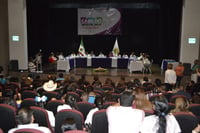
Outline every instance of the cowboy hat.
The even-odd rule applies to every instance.
[[[54,91],[57,87],[57,83],[53,83],[55,82],[53,80],[49,80],[49,81],[44,83],[43,88],[45,91]]]

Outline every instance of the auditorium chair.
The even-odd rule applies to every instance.
[[[37,106],[37,103],[36,105],[35,99],[31,98],[24,98],[26,99],[22,100],[20,107],[24,107]]]
[[[35,91],[25,90],[27,91],[23,91],[21,94],[21,98],[22,100],[26,98],[35,98],[37,96],[37,92]]]
[[[61,100],[50,100],[50,102],[49,100],[45,106],[45,110],[46,109],[53,112],[54,113],[54,117],[55,116],[57,112],[57,108],[59,105],[63,105],[65,103]]]
[[[83,114],[84,120],[86,119],[87,115],[91,109],[95,108],[95,104],[89,103],[90,102],[85,102],[81,101],[83,102],[77,102],[78,110]]]
[[[195,115],[198,117],[200,117],[200,104],[190,104],[188,109]]]
[[[16,116],[16,108],[14,108],[14,107],[7,104],[0,104],[0,128],[4,131],[2,132],[7,133],[9,129],[14,128],[16,125],[16,118],[15,120]]]
[[[80,111],[72,109],[64,109],[58,112],[57,113],[55,117],[55,133],[62,133],[61,126],[63,122],[66,118],[73,118],[75,120],[77,128],[77,130],[83,130],[83,126],[84,120],[82,113]]]
[[[106,111],[107,110],[103,109],[101,110],[100,110],[94,113],[93,115],[91,129],[91,133],[108,133],[108,122],[107,118]]]
[[[197,126],[199,122],[198,123],[198,118],[194,115],[190,113],[186,112],[180,112],[178,113],[173,113],[173,114],[178,122],[180,126],[182,133],[192,133],[192,130]]]
[[[38,123],[40,125],[38,126],[43,126],[49,128],[51,131],[53,133],[54,131],[52,128],[50,123],[48,114],[46,110],[40,107],[33,106],[29,107],[33,110],[34,122],[34,123]]]
[[[15,133],[45,133],[43,131],[31,128],[24,128],[22,129],[18,129],[13,132]]]

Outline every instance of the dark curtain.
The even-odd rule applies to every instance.
[[[148,0],[152,3],[153,2],[158,5],[158,7],[146,8],[138,7],[134,6],[133,8],[122,8],[122,26],[121,24],[122,33],[121,35],[115,36],[110,35],[104,36],[100,35],[88,36],[82,36],[84,43],[85,48],[87,52],[93,51],[97,56],[100,51],[107,55],[112,49],[117,36],[120,50],[121,54],[125,53],[129,54],[134,51],[139,57],[139,53],[142,52],[148,53],[153,59],[155,63],[161,63],[162,59],[167,58],[178,60],[179,59],[180,45],[181,22],[182,10],[182,0],[171,0],[173,1],[159,0],[152,1]],[[73,52],[77,53],[81,38],[82,37],[77,35],[77,8],[54,8],[50,7],[47,0],[27,0],[27,16],[28,38],[28,50],[29,56],[33,56],[42,48],[43,58],[44,62],[47,62],[47,58],[51,52],[57,53],[58,52],[63,52],[66,56]]]

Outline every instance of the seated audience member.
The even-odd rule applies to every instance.
[[[65,104],[61,105],[60,104],[57,108],[57,112],[61,111],[59,110],[68,109],[78,109],[77,105],[76,98],[75,98],[71,95],[65,94],[67,95],[62,96],[65,97],[61,99],[64,99]]]
[[[183,86],[179,86],[175,88],[174,93],[172,96],[179,95],[185,96],[189,101],[191,98],[191,94],[190,94],[185,91],[184,90]]]
[[[85,87],[86,86],[90,84],[89,81],[86,80],[86,76],[84,75],[85,74],[81,75],[81,77],[77,82],[78,85],[81,86]]]
[[[86,102],[88,102],[89,96],[90,95],[86,92],[83,92],[81,96],[81,101]]]
[[[73,130],[77,130],[77,128],[75,120],[72,118],[66,118],[63,122],[61,126],[61,129],[62,133],[66,132],[67,131]]]
[[[106,110],[108,120],[109,132],[110,133],[138,133],[140,129],[140,126],[145,116],[144,111],[137,109],[132,108],[132,104],[135,98],[132,94],[131,92],[124,92],[121,96],[119,101],[120,105],[121,106],[112,106],[108,107],[107,112]]]
[[[127,84],[124,76],[121,76],[119,82],[118,80],[117,86],[118,88],[126,86]]]
[[[191,104],[200,104],[200,96],[199,95],[195,95],[193,96],[192,96],[191,100]]]
[[[64,77],[63,73],[59,73],[57,79],[56,77],[56,81],[64,81],[65,80]]]
[[[176,77],[177,79],[176,74],[176,73],[173,69],[173,64],[168,64],[167,66],[167,70],[165,72],[165,77],[164,81],[165,83],[169,83],[170,85],[174,86],[176,82]]]
[[[96,97],[98,98],[95,98],[95,103],[96,107],[95,108],[90,110],[87,116],[85,121],[85,125],[86,125],[90,126],[92,123],[92,118],[94,113],[99,110],[102,109],[103,101],[104,100],[100,97]]]
[[[56,63],[57,59],[54,54],[55,53],[51,52],[49,58],[48,59],[49,63]]]
[[[134,106],[138,109],[144,110],[151,111],[153,110],[152,103],[148,100],[146,95],[143,89],[139,88],[138,86],[133,92],[133,93],[135,96],[135,102],[133,103],[133,107]]]
[[[133,51],[130,55],[130,59],[134,61],[138,60],[137,59],[137,57]]]
[[[173,113],[186,112],[187,112],[192,114],[193,113],[188,110],[189,105],[189,101],[187,100],[188,99],[183,96],[179,96],[181,97],[177,97],[175,101],[175,109],[174,109],[169,112]]]
[[[41,131],[45,133],[51,133],[50,129],[49,129],[46,127],[39,126],[37,123],[33,123],[34,121],[33,111],[30,108],[26,107],[27,108],[23,107],[25,108],[20,108],[17,113],[16,118],[18,125],[17,127],[9,130],[8,133],[13,133],[18,129],[22,129],[27,128],[36,129]]]
[[[4,85],[8,82],[7,81],[3,74],[0,74],[0,85]]]
[[[176,86],[180,86],[181,81],[183,77],[184,67],[182,63],[180,61],[179,63],[175,68],[176,75],[177,77],[176,82]]]
[[[200,61],[196,59],[195,61],[194,59],[194,64],[191,69],[192,73],[196,73],[197,69],[199,69],[200,67]]]
[[[156,96],[152,101],[153,106],[155,114],[145,117],[143,122],[140,128],[140,133],[181,133],[181,130],[179,125],[176,119],[172,114],[168,114],[168,102],[166,98],[164,96],[160,95],[161,96]]]
[[[93,79],[92,86],[96,88],[101,88],[102,86],[102,84],[100,80],[99,79],[98,75],[94,75]]]
[[[192,129],[192,133],[199,133],[200,131],[200,125],[196,125],[198,126],[193,130]]]

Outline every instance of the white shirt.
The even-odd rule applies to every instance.
[[[167,69],[165,72],[165,83],[174,84],[176,83],[176,79],[177,77],[176,76],[176,72],[172,69]]]
[[[109,129],[109,133],[139,133],[140,127],[144,118],[144,111],[137,109],[132,108],[132,107],[114,106],[110,106],[109,108],[108,106],[107,112],[106,110],[108,121]]]
[[[61,111],[59,110],[68,109],[72,109],[70,105],[64,104],[63,105],[59,105],[57,108],[57,112]]]
[[[55,125],[55,117],[52,111],[46,110],[49,118],[49,120],[51,127],[53,127],[54,129]]]
[[[50,129],[46,127],[40,126],[36,123],[32,123],[30,124],[18,125],[17,128],[13,128],[8,131],[8,133],[13,133],[18,129],[22,129],[27,128],[36,129],[41,131],[45,133],[51,133]]]
[[[95,108],[90,110],[86,118],[85,123],[86,124],[92,124],[92,118],[94,113],[99,110],[97,107]]]
[[[156,131],[157,131],[159,127],[158,122],[159,119],[158,116],[154,115],[149,116],[145,117],[140,129],[141,133],[156,133]],[[167,116],[166,114],[166,133],[181,133],[181,130],[179,125],[176,119],[172,114],[168,114]]]

